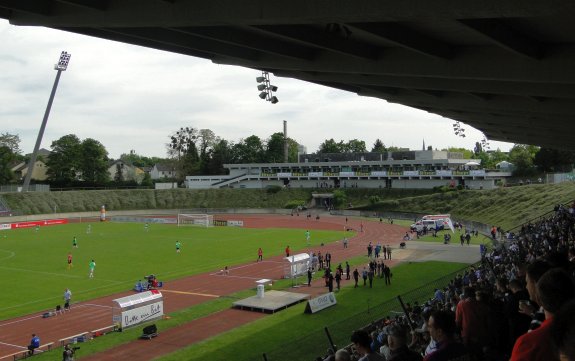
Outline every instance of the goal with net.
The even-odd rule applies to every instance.
[[[213,215],[207,214],[178,214],[177,222],[178,226],[192,226],[209,227],[213,227],[214,223]]]

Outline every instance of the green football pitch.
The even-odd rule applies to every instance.
[[[141,223],[79,223],[46,227],[0,231],[0,273],[4,290],[0,310],[0,320],[49,309],[62,302],[62,296],[66,287],[73,291],[73,301],[77,302],[131,289],[137,280],[150,273],[157,275],[159,280],[165,281],[254,261],[257,256],[257,247],[262,247],[265,257],[283,254],[286,245],[295,251],[306,247],[305,230],[297,229],[257,229],[230,227],[179,227],[172,225],[151,224],[147,231]],[[334,241],[343,237],[342,232],[313,230],[312,245]],[[89,264],[92,259],[96,262],[94,278],[89,278]],[[69,269],[66,261],[69,251],[73,257],[73,267]],[[181,252],[176,254],[175,241],[181,241]],[[77,238],[78,248],[73,247],[73,237]],[[89,224],[91,229],[87,234]]]

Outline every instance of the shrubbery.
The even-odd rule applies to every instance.
[[[306,203],[306,201],[302,200],[290,200],[285,204],[284,208],[289,209],[294,209],[298,207],[304,207]]]
[[[266,187],[266,192],[269,194],[275,194],[281,191],[282,189],[282,187],[277,185],[271,185]]]

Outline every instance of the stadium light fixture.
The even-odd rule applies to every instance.
[[[262,76],[256,77],[256,82],[260,83],[257,87],[258,91],[260,91],[259,97],[274,104],[278,103],[278,98],[272,94],[277,91],[278,87],[270,84],[269,72],[265,71],[262,71]]]

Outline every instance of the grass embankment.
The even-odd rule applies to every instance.
[[[467,190],[437,193],[430,195],[383,201],[373,205],[362,208],[375,211],[389,211],[423,213],[435,214],[450,213],[453,219],[459,218],[476,221],[486,224],[495,224],[500,226],[504,229],[509,229],[537,217],[552,210],[555,205],[559,203],[572,202],[575,198],[575,183],[567,182],[555,185],[530,185],[490,190]]]
[[[163,209],[220,208],[284,208],[291,201],[301,201],[307,203],[311,200],[313,191],[325,192],[334,190],[318,189],[320,190],[290,188],[276,191],[265,189],[227,189],[192,190],[184,189],[152,190],[105,190],[83,191],[48,192],[3,193],[2,197],[10,208],[25,215],[36,214],[62,213],[73,212],[98,211],[101,205],[105,205],[108,211],[120,210]],[[367,204],[371,196],[376,195],[381,199],[395,199],[410,196],[429,193],[431,190],[411,190],[347,189],[348,201],[354,204]]]

